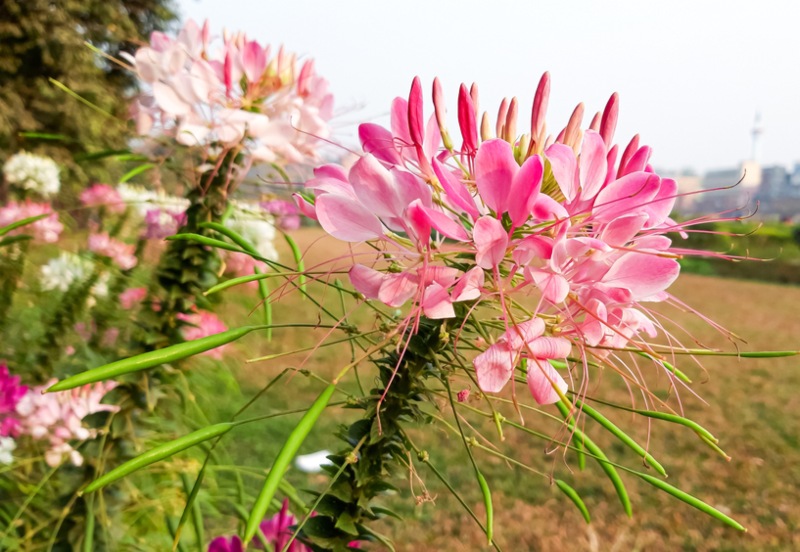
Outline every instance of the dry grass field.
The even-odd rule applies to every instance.
[[[587,526],[575,508],[548,481],[476,451],[477,458],[493,490],[496,540],[504,551],[761,550],[800,550],[800,358],[740,359],[730,357],[705,359],[702,367],[689,363],[678,366],[694,380],[694,388],[707,404],[685,392],[680,395],[685,413],[715,434],[731,458],[729,462],[709,449],[690,431],[656,421],[649,429],[645,421],[612,409],[603,410],[609,418],[648,446],[669,472],[668,481],[730,514],[749,530],[739,533],[629,475],[623,475],[633,503],[633,520],[624,515],[611,485],[597,465],[588,459],[585,471],[579,471],[573,454],[547,453],[547,442],[533,440],[529,435],[507,431],[500,449],[525,463],[569,481],[581,493],[593,517]],[[800,288],[685,275],[671,288],[674,294],[747,341],[738,345],[743,350],[800,349]],[[485,537],[454,499],[423,467],[417,472],[435,501],[416,505],[405,473],[394,481],[401,491],[388,499],[388,505],[403,515],[405,521],[390,520],[382,528],[392,536],[398,551],[436,550],[455,551],[486,549]],[[483,516],[480,496],[461,443],[450,434],[429,428],[418,440],[478,514]],[[287,416],[236,436],[241,460],[256,467],[266,465],[296,421]],[[238,348],[240,359],[314,344],[321,335],[321,330],[280,330],[273,341],[251,340]],[[320,385],[298,375],[256,406],[266,412],[312,401]],[[306,355],[296,355],[265,363],[239,364],[236,369],[245,397],[286,366],[297,366]],[[701,343],[731,351],[736,348],[696,317],[665,306],[663,312],[682,325]],[[335,251],[346,252],[339,243],[306,228],[296,234],[309,268]],[[353,419],[351,410],[326,415],[301,452],[340,446],[332,434],[338,424]],[[293,294],[275,305],[276,322],[317,320],[315,307]],[[638,459],[588,420],[584,428],[613,460],[643,471]],[[350,360],[347,347],[322,349],[304,367],[325,377]],[[630,404],[630,395],[614,374],[593,374],[590,392],[621,404]],[[241,316],[256,302],[255,289],[243,294],[231,294],[230,318]],[[298,487],[321,487],[325,480],[291,475]],[[653,376],[650,386],[666,397],[666,379]],[[477,424],[473,431],[497,439],[491,424]],[[540,417],[528,416],[525,422],[534,428],[540,424]],[[327,305],[338,305],[338,298],[330,294],[324,298]],[[422,491],[418,480],[413,489],[418,497]]]

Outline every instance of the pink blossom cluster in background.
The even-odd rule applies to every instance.
[[[522,358],[527,360],[528,382],[534,399],[541,404],[556,402],[569,385],[547,360],[570,357],[606,359],[610,347],[621,347],[644,334],[654,338],[660,326],[645,304],[673,300],[666,291],[679,274],[678,256],[694,253],[673,245],[668,233],[681,232],[693,225],[668,218],[677,196],[676,181],[658,176],[649,164],[651,149],[635,137],[623,148],[613,142],[619,107],[616,93],[586,128],[582,128],[583,104],[579,105],[567,125],[553,136],[546,133],[545,117],[551,81],[546,73],[539,83],[532,110],[530,132],[517,132],[518,101],[503,101],[495,124],[478,110],[477,86],[460,88],[457,105],[461,144],[454,144],[446,127],[445,105],[438,81],[433,86],[434,114],[426,121],[423,115],[423,95],[419,79],[415,79],[408,100],[397,97],[392,105],[390,130],[371,123],[360,125],[359,133],[364,153],[348,171],[337,165],[322,166],[306,184],[306,195],[295,195],[300,210],[318,220],[327,233],[346,242],[376,242],[390,258],[380,255],[370,263],[358,262],[350,268],[351,283],[366,297],[397,308],[411,301],[413,310],[405,322],[412,331],[422,315],[432,319],[453,318],[460,302],[489,304],[497,309],[505,330],[474,362],[479,385],[486,392],[500,392]],[[513,306],[529,295],[536,305],[528,313]]]
[[[17,422],[16,432],[18,436],[28,436],[36,440],[47,440],[49,444],[48,449],[45,453],[45,462],[52,467],[58,466],[66,456],[74,465],[79,466],[83,461],[81,454],[72,447],[73,441],[84,441],[94,437],[98,431],[84,426],[83,419],[88,415],[99,412],[118,412],[119,406],[100,403],[104,396],[117,385],[113,382],[97,383],[58,393],[42,393],[58,380],[54,379],[46,384],[29,389],[17,402],[15,415]]]
[[[0,208],[0,229],[15,222],[28,218],[43,215],[47,216],[31,224],[15,229],[9,235],[20,235],[24,234],[31,235],[35,240],[47,243],[53,243],[57,241],[64,228],[49,203],[38,203],[27,200],[23,202],[10,202]]]
[[[20,384],[20,376],[11,376],[6,364],[0,364],[0,437],[15,436],[19,434],[19,421],[16,412],[17,405],[29,389],[25,386]]]
[[[185,225],[186,219],[186,215],[185,211],[162,207],[147,210],[144,217],[146,227],[144,235],[145,239],[163,239],[177,233],[181,226]]]
[[[280,48],[275,52],[240,33],[224,33],[221,42],[212,37],[208,22],[201,27],[189,19],[175,38],[159,32],[153,32],[149,45],[139,49],[132,60],[141,81],[149,90],[137,98],[132,110],[141,135],[166,135],[187,146],[213,145],[231,147],[244,143],[252,160],[298,162],[315,157],[319,137],[325,138],[330,134],[328,122],[332,115],[333,97],[328,91],[327,81],[315,74],[313,61],[308,60],[299,67],[295,55]]]
[[[299,210],[296,204],[290,201],[279,199],[274,199],[260,203],[261,207],[269,213],[273,215],[277,226],[283,230],[295,230],[299,228],[301,223],[300,214]]]
[[[126,244],[116,239],[111,237],[106,233],[89,234],[88,243],[89,250],[99,255],[111,258],[122,270],[129,270],[135,267],[138,261],[135,255],[135,245],[131,244]]]
[[[216,315],[208,311],[203,310],[199,310],[192,313],[185,314],[179,313],[176,318],[186,323],[182,328],[183,338],[187,341],[191,341],[226,331],[227,327]],[[205,352],[204,354],[216,359],[221,359],[227,344]]]
[[[294,532],[291,528],[297,524],[298,520],[288,510],[288,500],[284,499],[281,510],[272,517],[263,521],[260,525],[260,530],[271,550],[282,551],[291,538]],[[216,537],[209,545],[208,552],[240,552],[244,550],[241,539],[236,535],[229,537]],[[312,550],[300,541],[295,540],[286,548],[286,552],[309,552]],[[264,549],[260,539],[256,538],[252,544],[255,549]],[[353,541],[348,544],[348,548],[359,548],[359,541]]]
[[[121,214],[125,212],[126,206],[122,197],[116,189],[106,184],[96,183],[83,190],[80,195],[80,201],[85,207],[92,208],[101,208],[112,214]]]

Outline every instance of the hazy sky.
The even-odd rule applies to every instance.
[[[792,0],[730,1],[666,1],[602,0],[595,1],[421,0],[384,1],[310,0],[179,0],[183,16],[199,21],[209,18],[216,33],[223,27],[244,32],[263,43],[284,43],[287,48],[317,60],[317,70],[329,80],[339,107],[360,107],[339,117],[338,138],[353,143],[358,121],[384,122],[393,97],[406,96],[413,76],[422,77],[427,98],[433,76],[440,76],[453,115],[459,82],[479,83],[482,108],[494,115],[503,96],[518,96],[526,121],[537,81],[543,71],[550,70],[552,82],[548,129],[562,129],[576,102],[585,101],[587,112],[601,110],[612,91],[621,93],[621,109],[617,139],[625,142],[637,131],[654,150],[654,165],[666,168],[692,167],[698,170],[731,166],[750,155],[755,111],[762,113],[762,162],[790,165],[800,158],[800,2]]]

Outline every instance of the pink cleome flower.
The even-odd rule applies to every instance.
[[[210,312],[201,310],[195,312],[186,314],[181,313],[177,315],[178,319],[186,323],[182,330],[183,339],[191,341],[226,331],[227,327],[217,316]],[[221,359],[227,346],[225,345],[205,352],[204,354],[216,359]]]
[[[116,189],[106,184],[97,183],[83,190],[80,195],[80,201],[85,207],[94,208],[104,208],[108,213],[120,214],[125,212],[126,206],[122,197]]]
[[[55,393],[43,393],[58,380],[54,379],[46,384],[32,388],[21,398],[16,407],[16,412],[20,421],[20,434],[29,436],[36,440],[48,439],[49,447],[45,454],[45,462],[52,467],[58,466],[66,456],[75,466],[80,466],[83,461],[81,454],[71,446],[70,441],[83,441],[95,437],[96,430],[86,427],[81,421],[88,415],[99,412],[119,412],[119,406],[100,403],[104,396],[117,385],[113,382],[101,382],[90,384],[67,391]]]
[[[135,249],[135,245],[131,244],[126,244],[120,241],[110,237],[107,233],[90,234],[88,241],[88,246],[89,250],[99,255],[111,258],[122,270],[129,270],[133,268],[137,265],[138,261],[134,253]]]
[[[47,243],[55,243],[58,239],[64,228],[58,219],[58,215],[52,210],[50,203],[37,203],[29,201],[21,202],[10,202],[0,208],[0,228],[4,227],[27,218],[44,215],[48,215],[28,225],[13,230],[10,235],[20,235],[29,234],[36,240]]]
[[[350,281],[363,296],[397,308],[411,301],[412,309],[406,321],[413,330],[421,315],[433,319],[455,318],[459,303],[488,305],[496,309],[503,331],[473,362],[482,391],[500,392],[522,360],[527,364],[528,384],[534,399],[541,404],[557,402],[569,385],[549,361],[568,357],[606,359],[610,348],[624,347],[644,335],[655,338],[661,326],[645,304],[672,299],[666,290],[679,275],[678,257],[691,252],[673,247],[670,233],[683,232],[693,223],[678,223],[668,217],[678,195],[675,180],[658,176],[648,163],[652,151],[635,137],[621,155],[613,140],[619,102],[615,94],[587,130],[580,130],[581,107],[557,137],[545,135],[544,117],[549,95],[549,74],[542,76],[533,104],[530,133],[517,135],[517,101],[503,102],[494,130],[486,113],[480,126],[473,93],[462,84],[458,99],[458,118],[462,139],[461,149],[456,149],[445,126],[445,110],[439,81],[434,81],[434,114],[424,122],[420,80],[414,79],[408,101],[398,97],[392,105],[390,130],[368,123],[358,129],[364,153],[348,171],[338,165],[321,166],[306,184],[306,194],[294,196],[300,210],[318,220],[325,231],[342,241],[376,243],[382,252],[371,265],[356,264],[350,268]],[[534,309],[518,308],[522,297],[532,297]]]
[[[156,133],[173,137],[180,143],[190,146],[214,144],[225,147],[244,143],[247,152],[253,159],[270,162],[283,161],[296,162],[315,157],[319,138],[329,136],[328,121],[333,113],[333,97],[327,90],[327,81],[315,74],[313,61],[307,61],[298,69],[295,55],[287,52],[281,47],[273,57],[270,46],[265,47],[241,33],[225,33],[220,48],[213,47],[208,21],[201,27],[189,19],[175,38],[156,32],[152,34],[150,44],[136,51],[134,62],[139,78],[151,90],[138,98],[132,109],[140,134]]]

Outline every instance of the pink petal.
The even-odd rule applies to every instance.
[[[303,215],[317,221],[317,216],[315,210],[315,206],[309,202],[298,193],[294,193],[292,196],[299,210]]]
[[[453,205],[459,207],[475,219],[479,216],[479,212],[476,206],[473,198],[464,184],[460,181],[445,167],[435,158],[432,163],[434,172],[443,188],[448,198]]]
[[[458,103],[458,120],[461,133],[463,140],[463,150],[468,153],[475,151],[478,145],[478,130],[474,105],[470,94],[465,84],[461,84],[459,92]]]
[[[520,168],[516,161],[510,143],[500,139],[493,139],[482,143],[475,157],[475,178],[477,187],[483,202],[499,216],[508,211],[509,197],[514,177]]]
[[[546,300],[553,304],[558,304],[563,302],[569,294],[570,288],[568,281],[563,276],[547,271],[535,269],[526,269],[529,275],[540,290]]]
[[[632,240],[637,233],[641,230],[648,218],[645,213],[625,215],[611,221],[603,230],[601,234],[601,239],[608,244],[612,246],[623,246]]]
[[[255,41],[249,41],[245,43],[242,53],[242,57],[241,61],[243,70],[249,82],[254,83],[260,79],[266,67],[267,62],[264,49]]]
[[[378,299],[380,288],[385,278],[385,274],[363,265],[358,264],[353,266],[349,272],[350,280],[354,288],[368,299]]]
[[[469,241],[469,235],[462,225],[444,213],[435,209],[422,206],[418,199],[408,208],[409,217],[413,217],[420,216],[424,217],[430,232],[430,227],[434,228],[441,234],[449,238],[459,241]],[[412,214],[412,206],[414,209]]]
[[[484,284],[485,276],[483,269],[479,267],[473,267],[459,280],[453,290],[452,297],[454,302],[463,301],[471,301],[479,298],[481,294],[481,289]]]
[[[418,289],[418,278],[413,275],[404,272],[404,273],[386,275],[378,293],[379,300],[391,307],[400,307],[416,293]]]
[[[550,220],[554,219],[559,220],[569,219],[569,214],[562,204],[545,194],[539,194],[533,207],[532,214],[535,219],[540,220]]]
[[[400,217],[408,204],[402,205],[397,193],[394,179],[391,174],[374,156],[367,154],[356,162],[350,170],[349,175],[349,180],[357,197],[358,201],[378,217]]]
[[[644,207],[649,216],[645,228],[652,228],[660,226],[666,221],[676,202],[678,192],[676,180],[665,178],[661,180],[661,185],[652,203]]]
[[[553,239],[543,236],[531,235],[515,243],[513,254],[514,261],[519,265],[524,266],[528,264],[535,259],[551,259],[553,248]]]
[[[475,224],[473,230],[473,239],[476,251],[476,263],[480,268],[490,269],[499,265],[503,260],[508,242],[508,236],[500,221],[492,217],[484,216],[479,219]]]
[[[446,288],[437,283],[433,283],[424,290],[422,301],[422,306],[425,316],[431,319],[438,319],[451,318],[456,317],[450,296]]]
[[[546,149],[545,156],[550,162],[553,175],[567,201],[572,201],[577,195],[579,184],[577,168],[577,161],[572,148],[563,144],[558,143],[552,145]]]
[[[379,219],[370,211],[359,203],[344,197],[332,194],[323,194],[316,199],[315,210],[318,219],[322,227],[330,234],[338,239],[350,242],[359,242],[377,238],[382,235],[382,227]]]
[[[540,359],[562,359],[568,357],[571,351],[571,342],[565,338],[541,336],[528,343],[528,352],[532,357]]]
[[[398,165],[402,164],[402,158],[398,153],[394,143],[394,139],[390,131],[376,124],[370,123],[366,123],[359,125],[358,131],[363,150],[367,153],[370,153],[378,159],[391,165]]]
[[[510,199],[508,207],[508,213],[515,227],[521,226],[531,214],[541,187],[544,168],[542,158],[538,155],[533,155],[526,160],[513,178],[510,193]]]
[[[479,387],[484,392],[488,392],[495,393],[501,391],[512,375],[515,366],[516,354],[503,342],[498,342],[476,357],[473,361],[473,365],[475,369]]]
[[[594,218],[602,222],[609,221],[626,214],[642,212],[643,206],[654,198],[660,187],[660,178],[655,174],[639,171],[627,175],[611,183],[600,191],[595,200]]]
[[[607,168],[606,147],[604,142],[600,135],[593,131],[587,131],[584,136],[580,158],[580,177],[582,189],[581,197],[585,199],[591,199],[598,193],[605,182]]]
[[[413,144],[420,146],[424,143],[424,130],[423,103],[421,82],[419,77],[414,77],[409,95],[407,115],[411,140]]]
[[[529,342],[537,338],[543,334],[545,330],[545,322],[540,318],[534,318],[517,324],[509,328],[503,335],[503,339],[508,343],[510,348],[517,351],[521,350]]]
[[[639,300],[663,291],[672,284],[679,274],[680,266],[676,260],[643,253],[631,252],[623,255],[614,263],[602,279],[603,284],[628,290],[634,300]]]
[[[155,82],[153,85],[153,93],[159,107],[164,111],[173,116],[180,116],[188,114],[191,110],[191,106],[180,98],[177,92],[170,86],[162,82]]]
[[[539,405],[552,404],[560,400],[560,396],[554,388],[554,386],[560,390],[562,394],[566,392],[568,388],[567,384],[558,372],[548,362],[531,359],[528,362],[527,383],[533,397]]]

